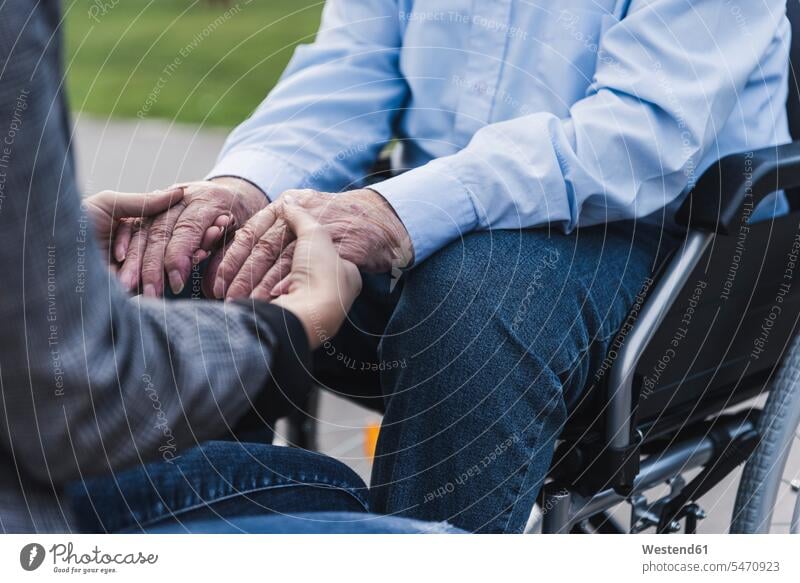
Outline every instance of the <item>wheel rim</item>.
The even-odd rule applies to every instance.
[[[776,497],[772,518],[769,527],[769,533],[788,533],[796,534],[800,533],[800,431],[796,431],[783,469],[783,473]]]

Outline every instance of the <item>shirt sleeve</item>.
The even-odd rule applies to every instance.
[[[276,87],[248,120],[235,129],[226,142],[215,166],[208,177],[235,176],[250,181],[274,199],[288,188],[307,188],[336,192],[351,187],[366,175],[381,150],[392,137],[394,119],[405,101],[408,89],[398,67],[401,38],[399,14],[396,0],[329,0],[324,7],[321,26],[315,42],[298,48]]]
[[[750,78],[758,75],[762,61],[771,44],[785,33],[785,1],[761,0],[733,4],[716,0],[634,0],[626,18],[611,25],[600,39],[595,75],[585,97],[574,104],[565,118],[544,111],[483,127],[463,150],[371,187],[388,199],[410,233],[417,263],[470,230],[499,228],[516,229],[554,224],[568,232],[578,226],[646,216],[674,201],[691,180],[704,155],[715,147],[715,137],[737,106],[738,97]]]

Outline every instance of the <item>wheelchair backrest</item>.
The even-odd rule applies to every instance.
[[[654,434],[717,413],[722,409],[746,400],[763,389],[773,375],[789,342],[797,331],[800,316],[800,191],[787,192],[793,208],[792,214],[774,220],[746,226],[730,236],[719,236],[691,276],[688,284],[642,357],[636,372],[636,381],[640,388],[638,416],[642,428]],[[788,0],[787,12],[793,31],[790,53],[790,75],[787,108],[792,139],[800,140],[800,0]]]
[[[640,423],[656,432],[717,413],[755,395],[767,385],[797,329],[800,316],[800,212],[795,211],[788,215],[744,227],[738,234],[716,237],[711,248],[695,270],[639,362],[635,381],[640,388],[638,415]]]

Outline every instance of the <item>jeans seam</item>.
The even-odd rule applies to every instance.
[[[224,496],[216,497],[211,501],[205,501],[193,504],[174,510],[169,510],[169,512],[160,512],[158,516],[148,518],[142,521],[137,521],[137,524],[124,529],[121,532],[129,531],[137,527],[141,528],[150,526],[165,518],[173,518],[191,511],[203,508],[209,508],[220,502],[233,499],[239,496],[252,494],[263,491],[274,489],[294,487],[323,487],[327,489],[337,489],[350,495],[368,512],[368,503],[351,488],[344,486],[337,482],[318,482],[316,483],[294,483],[272,484],[244,490],[240,490]]]
[[[520,501],[521,495],[527,481],[531,468],[532,457],[534,452],[526,457],[525,467],[520,486],[517,490],[514,501],[511,506],[506,522],[503,528],[503,533],[507,533],[510,521],[513,516]],[[548,401],[548,406],[543,412],[543,421],[534,438],[534,442],[538,443],[545,426],[547,417],[552,413],[556,406],[560,395],[560,391],[552,391],[551,397]]]
[[[602,344],[606,343],[617,334],[617,331],[612,331],[601,339],[595,340],[579,350],[576,355],[567,366],[555,375],[559,377],[569,372],[573,369],[577,362],[579,362],[584,355],[588,353],[592,345],[598,342]]]

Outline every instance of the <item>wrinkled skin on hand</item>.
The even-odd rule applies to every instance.
[[[131,290],[142,289],[145,296],[162,296],[166,278],[173,292],[179,293],[189,278],[193,264],[205,259],[222,239],[225,232],[245,223],[251,216],[266,205],[267,200],[263,193],[251,184],[235,178],[219,178],[212,181],[191,182],[175,185],[183,190],[183,199],[165,211],[149,216],[145,215],[122,221],[117,231],[113,245],[113,256],[119,264],[118,277],[125,288]]]
[[[111,249],[121,230],[125,229],[131,222],[141,220],[141,218],[168,212],[170,208],[182,201],[183,197],[183,189],[178,187],[147,193],[125,193],[106,190],[86,198],[83,202],[83,207],[92,224],[99,247],[105,250],[105,257],[112,268],[116,268],[115,259]]]
[[[288,190],[283,196],[288,195],[327,231],[341,256],[364,271],[380,273],[408,266],[413,260],[413,250],[407,231],[387,201],[375,191],[364,189],[338,194],[331,194],[310,190]],[[282,293],[294,250],[294,235],[286,226],[284,215],[284,203],[279,199],[252,217],[237,233],[232,241],[212,258],[204,283],[204,290],[217,298],[235,299],[249,296],[268,301]]]

